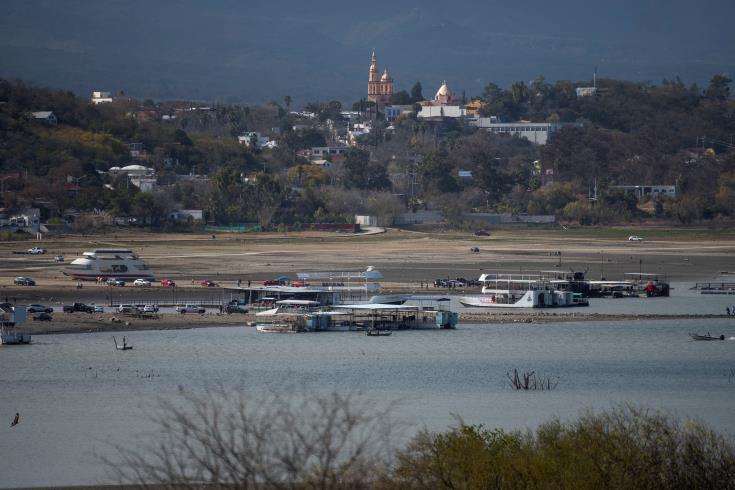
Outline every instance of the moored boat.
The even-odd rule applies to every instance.
[[[691,340],[704,341],[725,340],[725,336],[723,335],[717,336],[713,336],[708,333],[704,335],[701,335],[697,333],[690,333],[689,336],[693,339]]]
[[[483,284],[482,295],[464,296],[459,298],[461,305],[469,307],[496,308],[542,308],[588,306],[588,302],[572,291],[555,289],[549,281],[539,276],[528,275],[482,274],[478,280]]]

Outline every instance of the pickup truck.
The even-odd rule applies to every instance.
[[[182,314],[189,313],[198,313],[203,314],[206,310],[202,307],[197,305],[187,304],[187,305],[182,306],[178,306],[174,309]]]
[[[27,253],[30,254],[44,254],[46,253],[46,249],[39,247],[35,247],[28,249]]]
[[[63,312],[69,313],[78,312],[94,313],[94,307],[87,305],[83,303],[75,303],[71,305],[63,305]]]

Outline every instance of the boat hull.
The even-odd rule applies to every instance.
[[[699,341],[718,341],[725,340],[725,336],[724,335],[716,336],[712,336],[708,334],[706,335],[702,335],[690,333],[691,334],[689,334],[692,339],[692,340]]]
[[[31,335],[13,334],[2,334],[0,337],[0,345],[23,345],[31,343]]]
[[[496,294],[487,293],[482,295],[460,297],[459,302],[466,307],[491,308],[555,308],[578,307],[589,306],[588,302],[574,299],[574,293],[567,291],[533,290]]]

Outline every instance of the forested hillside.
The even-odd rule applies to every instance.
[[[316,115],[312,118],[290,112],[290,98],[260,106],[204,105],[191,102],[138,100],[117,93],[114,103],[96,105],[69,92],[37,87],[17,81],[0,80],[0,171],[2,208],[41,207],[45,218],[58,219],[70,211],[132,217],[149,226],[175,226],[168,217],[174,209],[202,209],[208,222],[224,225],[255,221],[265,228],[280,226],[298,227],[311,222],[351,222],[355,213],[375,214],[387,225],[401,212],[425,208],[443,211],[449,222],[461,227],[466,211],[556,214],[560,219],[583,224],[611,223],[656,217],[690,223],[705,219],[731,217],[735,211],[735,102],[730,96],[730,79],[717,74],[706,87],[686,86],[676,79],[658,85],[611,80],[598,80],[596,96],[578,98],[574,90],[582,83],[565,82],[547,83],[541,78],[530,83],[516,82],[508,90],[489,83],[481,95],[484,115],[508,120],[568,123],[542,147],[521,138],[488,133],[461,120],[428,121],[405,115],[390,125],[368,110],[361,120],[373,127],[345,157],[328,166],[310,164],[303,150],[330,144],[355,123],[343,120],[339,101],[308,103]],[[647,204],[613,187],[618,185],[677,185],[677,199],[656,198]],[[145,193],[114,169],[132,164],[148,167],[155,173],[156,188]],[[251,131],[271,136],[277,147],[258,149],[239,143],[236,137]],[[30,115],[37,111],[52,111],[59,122],[51,125]]]

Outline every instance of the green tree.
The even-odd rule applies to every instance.
[[[730,95],[730,90],[729,86],[732,81],[732,79],[724,75],[717,74],[712,78],[706,91],[706,96],[709,98],[723,101],[729,99]]]
[[[413,103],[413,99],[406,90],[402,90],[391,95],[389,100],[389,104],[394,105],[409,105]]]
[[[424,100],[424,97],[422,93],[422,87],[421,83],[417,81],[413,86],[411,89],[410,94],[411,98],[414,103],[417,102]]]

